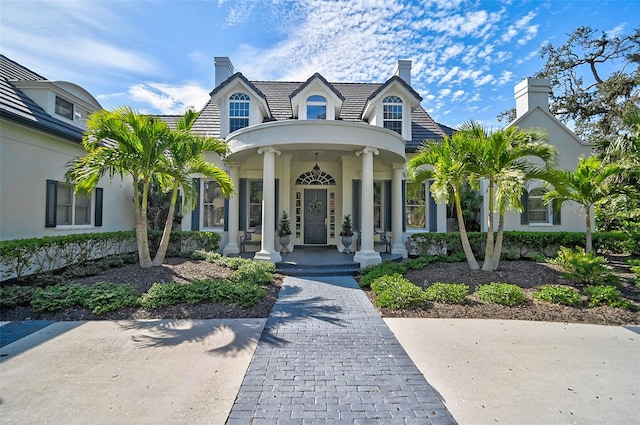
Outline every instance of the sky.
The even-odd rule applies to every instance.
[[[0,53],[49,79],[74,82],[93,94],[106,110],[127,105],[147,114],[182,114],[187,107],[203,108],[214,85],[213,57],[229,56],[236,70],[250,80],[305,81],[317,71],[331,82],[383,82],[390,78],[398,59],[412,59],[412,86],[423,98],[422,105],[437,122],[454,127],[465,121],[475,120],[493,128],[505,126],[496,120],[499,113],[514,107],[513,85],[541,70],[545,62],[539,56],[540,47],[549,43],[560,46],[576,28],[587,25],[611,35],[630,34],[640,23],[640,0],[595,1],[585,0],[516,1],[512,0],[208,0],[95,0],[73,1],[0,0]]]

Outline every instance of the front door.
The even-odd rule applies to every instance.
[[[304,189],[304,244],[327,244],[327,229],[326,225],[327,211],[327,193],[326,189]]]

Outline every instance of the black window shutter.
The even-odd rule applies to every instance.
[[[553,224],[556,225],[561,225],[561,208],[554,208],[555,206],[553,202],[551,205],[553,213]]]
[[[384,231],[391,231],[392,223],[392,199],[391,195],[392,187],[392,180],[385,180],[384,183]]]
[[[528,224],[529,220],[528,219],[528,191],[525,189],[522,194],[521,199],[521,201],[523,205],[523,210],[521,214],[521,224]]]
[[[97,228],[103,225],[103,188],[97,187],[95,190],[95,205],[94,220],[94,224]]]
[[[196,190],[196,200],[194,209],[192,210],[191,223],[191,231],[198,231],[200,228],[199,224],[200,216],[200,210],[201,182],[201,178],[193,178],[193,182]]]
[[[437,232],[437,206],[435,200],[432,195],[430,189],[430,185],[434,182],[431,179],[426,186],[427,191],[425,195],[428,200],[429,224],[429,232]]]
[[[242,177],[239,181],[239,188],[238,192],[239,202],[239,230],[246,230],[247,210],[247,179]]]
[[[53,180],[46,180],[46,208],[45,227],[56,227],[57,219],[57,186],[58,182]]]
[[[223,229],[224,231],[228,231],[229,229],[229,223],[228,225],[229,217],[229,200],[230,199],[226,198],[224,200],[224,225]]]
[[[276,178],[275,181],[275,204],[274,202],[275,208],[275,216],[274,214],[275,220],[275,229],[277,230],[278,226],[279,208],[279,179]]]
[[[352,214],[352,224],[354,230],[360,230],[360,213],[361,215],[360,208],[361,199],[360,190],[360,180],[352,180],[352,205],[353,209]]]
[[[402,179],[402,210],[403,214],[402,225],[402,231],[405,232],[406,230],[406,181]]]

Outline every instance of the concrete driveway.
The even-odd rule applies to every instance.
[[[105,321],[85,322],[58,322],[0,349],[0,424],[224,424],[230,411],[267,319],[237,319],[232,320],[167,320],[112,322]]]
[[[516,321],[448,319],[403,319],[387,318],[386,322],[428,381],[442,396],[448,409],[460,424],[640,424],[640,326],[623,327]]]

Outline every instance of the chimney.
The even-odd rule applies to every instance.
[[[519,118],[529,111],[537,107],[539,107],[547,111],[549,110],[550,81],[548,79],[534,78],[527,78],[514,86],[514,92],[516,103],[516,118]]]
[[[398,60],[393,72],[393,76],[398,76],[406,82],[410,87],[411,83],[411,72],[412,60]]]
[[[220,84],[233,75],[234,69],[229,57],[214,57],[215,79],[215,87],[218,87]]]

